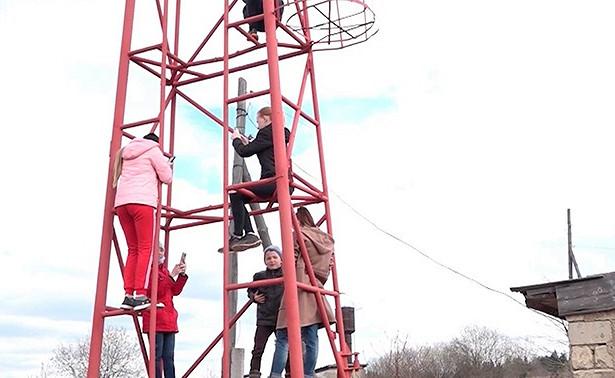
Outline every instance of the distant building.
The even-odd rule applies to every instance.
[[[568,333],[570,348],[570,358],[571,368],[575,378],[615,378],[615,272],[611,272],[577,279],[511,288],[511,291],[522,293],[525,297],[527,307],[534,309],[565,320],[569,322]]]

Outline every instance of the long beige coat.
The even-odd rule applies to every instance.
[[[305,242],[308,254],[316,277],[320,288],[323,288],[323,284],[327,281],[330,270],[329,264],[333,249],[334,240],[331,236],[316,227],[302,227],[301,233]],[[313,293],[298,288],[298,298],[300,317],[300,323],[301,327],[317,324],[323,326],[315,297]],[[296,274],[298,282],[304,283],[309,285],[310,281],[306,269],[305,262],[301,256],[298,242],[295,242]],[[286,310],[283,298],[278,315],[277,326],[278,329],[287,327],[287,319]],[[330,323],[335,323],[335,316],[325,296],[323,296],[324,303],[328,318]]]

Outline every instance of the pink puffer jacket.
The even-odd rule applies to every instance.
[[[171,183],[172,179],[172,172],[171,165],[160,149],[158,143],[150,140],[140,138],[136,138],[123,148],[122,155],[123,161],[115,198],[115,207],[121,206],[127,204],[142,204],[154,207],[157,207],[158,195],[157,185],[159,180],[167,184]]]

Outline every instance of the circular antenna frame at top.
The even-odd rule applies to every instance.
[[[284,6],[289,15],[285,22],[286,26],[295,32],[303,35],[313,46],[314,51],[339,49],[365,42],[375,35],[378,31],[373,10],[362,0],[289,0]]]

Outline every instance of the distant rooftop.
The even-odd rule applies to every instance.
[[[567,316],[606,311],[615,309],[615,271],[576,279],[509,288],[514,292],[519,292],[524,295],[527,307],[563,319]]]

